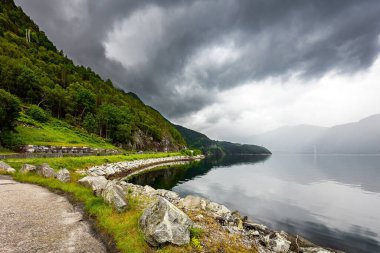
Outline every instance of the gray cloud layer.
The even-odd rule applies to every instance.
[[[168,0],[164,1],[138,0],[133,1],[119,0],[106,1],[78,0],[63,1],[59,0],[16,0],[18,4],[35,20],[59,48],[63,49],[77,63],[89,66],[106,78],[111,78],[114,83],[128,91],[134,91],[146,102],[172,118],[186,115],[214,102],[212,94],[238,86],[250,81],[257,81],[272,77],[287,77],[295,73],[305,79],[318,78],[332,71],[348,74],[368,68],[374,61],[379,53],[380,15],[380,4],[377,0],[369,1],[344,0],[324,1],[284,0],[280,1],[262,0],[221,1],[217,0],[191,1]]]

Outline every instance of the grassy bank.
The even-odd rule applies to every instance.
[[[193,251],[191,246],[183,247],[177,247],[169,245],[161,248],[152,248],[146,243],[142,234],[138,228],[138,222],[143,210],[139,203],[144,200],[135,198],[128,196],[130,207],[127,211],[120,213],[115,210],[109,205],[103,201],[103,199],[94,195],[91,189],[87,188],[76,183],[78,176],[75,172],[76,169],[81,169],[110,162],[163,157],[181,155],[178,153],[156,153],[152,154],[138,154],[98,157],[99,156],[89,157],[44,158],[28,159],[8,159],[4,161],[18,170],[25,163],[37,165],[47,163],[55,169],[65,167],[72,171],[73,182],[67,183],[60,182],[59,180],[48,178],[44,178],[32,173],[25,174],[15,173],[12,178],[20,182],[36,184],[44,187],[70,195],[72,200],[78,203],[83,203],[85,213],[95,221],[97,229],[100,234],[105,234],[114,239],[116,249],[122,252],[134,252],[139,253],[154,252],[165,253],[169,252],[178,253]]]
[[[71,171],[74,171],[80,169],[84,169],[92,166],[99,165],[107,163],[111,163],[125,161],[129,161],[141,159],[156,158],[175,156],[182,155],[179,153],[148,153],[146,154],[129,154],[123,155],[101,156],[70,157],[54,158],[15,158],[5,159],[4,161],[16,169],[21,168],[23,164],[40,165],[44,163],[48,163],[52,167],[55,169],[66,168]]]

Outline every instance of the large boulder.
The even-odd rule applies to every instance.
[[[9,165],[4,162],[0,161],[0,170],[3,170],[9,173],[14,173],[17,171]]]
[[[20,170],[20,173],[24,173],[23,174],[31,172],[35,172],[37,171],[37,167],[33,165],[28,164],[24,164]]]
[[[126,197],[122,187],[121,186],[116,184],[116,182],[112,181],[108,181],[108,182],[105,187],[101,194],[101,195],[107,203],[114,205],[115,208],[120,212],[124,211],[128,206],[127,203]]]
[[[70,180],[70,173],[66,168],[62,168],[64,169],[61,169],[57,172],[56,177],[59,181],[64,182],[69,182]]]
[[[77,181],[83,186],[91,188],[97,196],[100,196],[102,192],[105,188],[107,184],[108,180],[103,176],[87,176]]]
[[[54,178],[56,175],[56,173],[53,168],[52,168],[47,164],[45,163],[43,164],[37,168],[37,173],[42,176],[46,178]]]
[[[139,227],[143,232],[146,240],[149,244],[153,246],[158,246],[167,243],[171,243],[177,245],[184,245],[190,243],[190,234],[189,229],[193,224],[189,217],[179,209],[167,200],[161,197],[158,197],[158,200],[149,207],[145,209],[143,214],[139,221]]]

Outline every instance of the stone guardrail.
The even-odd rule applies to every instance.
[[[104,149],[85,147],[78,147],[72,146],[74,147],[54,146],[45,146],[25,145],[20,148],[21,153],[9,154],[0,155],[0,159],[17,158],[55,158],[71,156],[77,157],[84,156],[95,156],[116,155],[121,154],[120,150]]]

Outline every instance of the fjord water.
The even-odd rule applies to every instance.
[[[189,165],[148,172],[133,178],[132,182],[143,185],[147,184],[157,188],[171,189],[183,196],[188,194],[199,195],[225,205],[232,210],[239,210],[242,215],[246,215],[256,222],[265,224],[271,228],[301,235],[317,244],[350,252],[380,252],[380,156],[324,156],[290,155],[273,155],[269,156],[243,156],[225,157],[221,159],[212,159],[208,158],[200,162]]]

